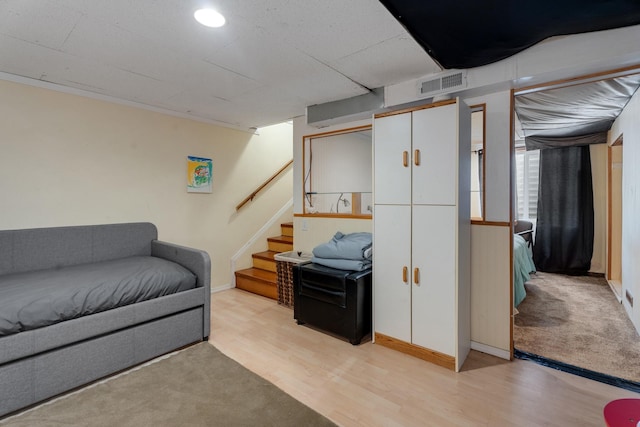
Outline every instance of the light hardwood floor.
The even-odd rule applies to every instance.
[[[540,366],[532,362],[517,360],[511,362],[473,351],[459,374],[419,359],[368,342],[356,346],[308,327],[295,325],[292,310],[278,305],[275,301],[235,289],[212,294],[211,309],[212,313],[210,342],[227,355],[341,426],[604,426],[602,411],[605,404],[614,399],[640,396],[635,393]]]

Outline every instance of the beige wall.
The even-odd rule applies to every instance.
[[[0,229],[13,229],[67,225],[145,221],[156,223],[161,239],[206,250],[212,258],[212,287],[225,287],[230,283],[229,264],[231,256],[270,218],[291,199],[293,174],[290,169],[262,194],[237,214],[234,206],[291,158],[292,125],[286,124],[259,129],[256,135],[134,108],[0,80],[0,200]],[[186,158],[189,154],[213,158],[213,194],[190,194],[186,192]]]

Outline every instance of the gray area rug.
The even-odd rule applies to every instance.
[[[538,272],[525,285],[527,296],[518,307],[519,313],[515,316],[514,345],[516,349],[586,369],[631,381],[640,382],[640,338],[622,306],[616,299],[604,278],[584,276],[577,277]]]
[[[109,426],[271,426],[335,426],[334,423],[285,393],[274,385],[248,370],[233,360],[224,355],[209,343],[200,343],[166,358],[70,394],[0,422],[0,426],[90,426],[94,427]]]

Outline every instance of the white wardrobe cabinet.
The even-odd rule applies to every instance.
[[[469,225],[470,110],[457,100],[401,112],[397,114],[387,113],[374,118],[374,204],[373,223],[374,257],[373,265],[375,342],[403,351],[458,371],[470,350],[469,243]]]
[[[411,241],[412,232],[411,225],[411,207],[407,205],[376,205],[374,207],[374,215],[373,233],[374,245],[373,274],[375,303],[374,314],[375,331],[411,343],[411,320],[412,315],[411,304],[411,245],[406,243]]]

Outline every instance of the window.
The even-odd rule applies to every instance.
[[[304,213],[310,215],[333,216],[331,215],[365,217],[371,218],[372,210],[372,135],[371,126],[364,126],[345,130],[305,136],[303,141],[304,145],[303,187],[304,195]]]
[[[485,160],[484,156],[485,150],[485,104],[470,107],[472,111],[471,116],[471,156],[470,175],[471,179],[470,186],[471,193],[470,208],[470,215],[472,220],[483,220],[484,216],[484,170]]]
[[[524,150],[517,150],[515,157],[516,162],[517,212],[517,218],[535,220],[537,217],[538,181],[539,173],[539,150],[526,151]]]

